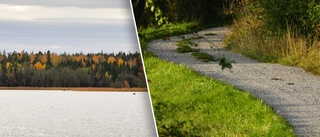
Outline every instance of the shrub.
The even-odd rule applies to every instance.
[[[306,36],[313,36],[319,31],[320,17],[320,0],[302,0],[304,1],[298,0],[258,0],[258,6],[263,9],[264,17],[264,24],[267,29],[277,33],[282,34],[287,31],[287,25],[292,26],[298,29],[300,33]]]

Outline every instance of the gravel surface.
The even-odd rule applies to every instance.
[[[289,123],[295,127],[295,132],[300,136],[320,136],[320,77],[310,74],[299,68],[274,64],[258,62],[244,56],[227,51],[223,47],[222,41],[228,29],[224,27],[208,29],[193,34],[183,35],[187,38],[198,35],[203,36],[203,39],[192,40],[197,43],[202,52],[206,52],[214,56],[219,57],[224,56],[236,62],[231,70],[226,69],[222,71],[217,62],[209,62],[205,63],[196,59],[189,53],[178,53],[176,50],[176,43],[182,39],[176,36],[168,38],[170,40],[155,40],[148,45],[148,50],[157,54],[159,58],[177,63],[186,65],[200,73],[228,83],[236,87],[252,93],[258,97],[263,99],[266,103],[273,107],[279,114],[289,121]],[[214,33],[218,35],[204,36],[208,33]]]
[[[0,136],[3,137],[83,137],[118,137],[122,136],[127,137],[150,137],[157,136],[156,133],[148,92],[136,92],[136,96],[131,92],[84,92],[62,91],[28,91],[0,90]]]

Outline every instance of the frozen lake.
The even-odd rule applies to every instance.
[[[0,136],[30,136],[34,137],[43,136],[47,137],[70,136],[92,136],[96,137],[115,136],[126,136],[149,137],[157,136],[148,93],[146,92],[134,92],[137,94],[133,96],[133,92],[85,92],[63,91],[34,91],[0,90]]]

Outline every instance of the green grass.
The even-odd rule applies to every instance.
[[[193,46],[197,46],[197,44],[192,41],[190,40],[192,39],[187,39],[183,38],[182,40],[177,43],[178,48],[179,47],[183,46],[187,45],[185,46],[191,46],[189,47]]]
[[[237,89],[232,86],[196,73],[184,66],[171,63],[161,60],[154,55],[146,50],[147,44],[153,39],[157,39],[167,37],[167,31],[170,29],[159,31],[154,28],[146,30],[139,30],[141,34],[147,32],[151,35],[140,37],[140,42],[142,48],[151,97],[156,119],[159,136],[247,136],[296,136],[292,127],[287,124],[286,121],[277,114],[261,100],[256,98],[250,94]],[[182,25],[177,24],[170,27],[171,28],[185,27],[178,30],[185,30],[186,31],[170,32],[173,34],[178,34],[189,33],[195,30],[193,28],[194,23],[189,24],[187,23]]]
[[[207,53],[201,52],[193,52],[192,54],[195,58],[200,60],[204,62],[214,61],[218,61],[218,59],[216,59],[216,58],[212,56]]]
[[[155,57],[149,57],[144,60],[149,81],[149,87],[157,123],[159,135],[162,136],[295,136],[291,127],[286,122],[261,100],[254,97],[250,94],[237,89],[232,86],[223,83],[198,74],[183,66],[163,61]]]
[[[174,25],[158,27],[150,27],[143,29],[139,29],[138,31],[141,49],[142,49],[142,53],[145,58],[150,57],[156,56],[156,55],[146,50],[148,42],[149,42],[152,40],[159,39],[163,39],[167,37],[189,33],[203,29],[203,27],[199,27],[199,24],[194,22],[190,22],[188,23],[174,24]]]
[[[201,26],[200,28],[198,23],[191,22],[189,23],[183,23],[174,25],[158,27],[151,27],[143,29],[139,29],[138,35],[139,33],[140,38],[147,40],[159,39],[162,38],[178,35],[182,34],[189,33],[203,29]]]
[[[178,47],[177,50],[178,53],[185,53],[194,52],[198,52],[199,50],[200,49],[195,49],[191,47],[188,45],[182,45]]]
[[[204,37],[193,37],[186,39],[183,37],[182,36],[182,40],[177,43],[178,49],[177,47],[177,52],[180,53],[187,53],[192,52],[192,56],[196,57],[195,58],[200,60],[204,62],[215,61],[219,60],[217,59],[216,58],[212,56],[207,53],[202,52],[201,53],[199,49],[195,49],[191,47],[196,47],[197,45],[196,43],[191,40],[196,39],[200,39]]]
[[[197,52],[200,50],[198,49],[191,48],[197,46],[198,45],[190,40],[192,39],[188,39],[182,38],[182,40],[177,43],[178,49],[177,47],[177,52],[180,53],[186,53],[193,52]]]

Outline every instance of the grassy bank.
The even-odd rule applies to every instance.
[[[199,27],[198,23],[190,22],[192,23],[182,23],[178,25],[164,26],[160,28],[152,27],[147,28],[143,29],[139,29],[138,32],[140,40],[140,46],[141,46],[144,58],[152,56],[154,56],[154,55],[146,50],[147,46],[150,41],[156,39],[164,39],[171,36],[179,35],[189,33],[202,29],[202,27]]]
[[[166,37],[172,34],[179,34],[188,33],[194,31],[198,27],[188,24],[172,26],[172,28],[176,28],[183,27],[178,30],[184,30],[177,33],[171,29],[160,28],[162,34],[158,33],[160,30],[154,28],[145,30],[140,30],[140,38],[143,51],[144,61],[146,69],[152,101],[157,123],[159,134],[161,136],[295,136],[292,128],[286,122],[261,100],[256,98],[250,94],[237,89],[230,85],[225,84],[202,75],[200,75],[184,66],[166,62],[159,59],[152,54],[146,51],[147,43],[153,39]],[[153,34],[148,36],[142,34]]]

